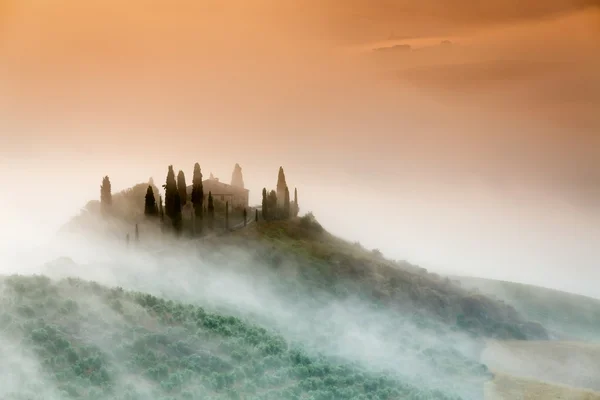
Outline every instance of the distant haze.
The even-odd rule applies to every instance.
[[[259,203],[261,187],[275,188],[278,166],[285,167],[288,184],[298,188],[301,212],[312,211],[330,232],[381,250],[389,257],[408,260],[438,272],[498,278],[549,286],[599,297],[600,191],[600,12],[595,1],[472,2],[350,0],[346,1],[187,1],[173,2],[42,0],[0,0],[0,177],[5,187],[0,203],[3,207],[2,252],[26,251],[56,229],[89,200],[98,198],[102,175],[110,175],[115,192],[151,178],[161,186],[169,164],[185,171],[189,182],[195,161],[200,163],[206,178],[211,172],[228,183],[235,163],[240,163],[253,205]],[[371,49],[409,44],[410,49],[374,53]]]

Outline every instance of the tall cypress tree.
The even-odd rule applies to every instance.
[[[193,180],[193,185],[191,197],[191,201],[194,207],[195,215],[201,219],[203,215],[203,202],[204,196],[202,179],[202,175],[200,166],[197,162],[194,167]]]
[[[294,217],[297,217],[299,213],[298,196],[297,192],[297,188],[295,188],[294,195],[294,211],[293,213]]]
[[[229,230],[229,203],[230,202],[226,201],[225,206],[225,229],[228,230]]]
[[[174,200],[177,195],[178,200],[179,197],[175,175],[172,164],[168,168],[168,172],[165,185],[162,186],[165,190],[165,214],[171,219],[173,219],[177,212],[177,207]],[[180,209],[181,204],[179,204]]]
[[[280,166],[278,174],[278,177],[276,189],[276,194],[279,201],[279,203],[275,206],[282,209],[284,206],[285,190],[287,186],[285,174],[283,169],[284,168]]]
[[[184,207],[187,202],[187,186],[185,177],[184,172],[180,170],[177,177],[177,186],[181,204]]]
[[[264,220],[267,220],[269,216],[268,204],[267,193],[266,188],[263,188],[262,193],[262,215]]]
[[[173,201],[173,208],[172,225],[177,235],[181,234],[183,226],[182,222],[182,206],[179,193],[177,190],[174,193],[172,201]]]
[[[214,229],[214,220],[215,212],[213,199],[212,194],[209,190],[208,201],[208,206],[207,211],[209,219],[209,223],[210,229]]]
[[[105,176],[102,181],[100,197],[101,203],[101,209],[104,214],[108,213],[109,210],[112,204],[112,192],[111,183],[109,177]]]
[[[152,186],[148,186],[147,192],[145,196],[145,203],[144,214],[149,217],[155,217],[159,215],[159,211]]]
[[[267,204],[269,211],[269,219],[274,220],[272,219],[277,219],[280,217],[281,213],[279,208],[278,207],[278,198],[277,194],[274,189],[269,192],[269,194],[267,200]]]
[[[288,187],[286,185],[285,190],[284,204],[283,211],[283,218],[286,219],[290,218],[290,196]]]

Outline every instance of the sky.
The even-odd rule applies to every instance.
[[[6,186],[1,201],[7,222],[2,230],[4,251],[32,245],[31,238],[49,235],[89,200],[98,198],[102,175],[110,175],[115,191],[149,180],[163,181],[169,164],[184,170],[190,180],[194,162],[228,182],[235,163],[241,164],[252,203],[258,204],[262,187],[275,188],[278,166],[284,166],[289,185],[298,188],[301,212],[312,211],[330,232],[442,273],[455,273],[532,283],[600,297],[596,282],[600,277],[600,115],[600,9],[596,0],[492,1],[336,0],[129,1],[105,0],[0,0],[0,177]]]

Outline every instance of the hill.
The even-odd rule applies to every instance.
[[[577,340],[600,341],[600,300],[565,292],[518,283],[467,277],[456,277],[462,286],[470,290],[476,290],[482,294],[502,301],[514,307],[521,315],[530,320],[537,321],[548,329],[553,338],[564,340]]]
[[[364,296],[402,314],[420,315],[443,323],[459,330],[486,337],[501,339],[546,339],[547,334],[543,326],[523,318],[513,307],[461,288],[445,278],[404,261],[400,262],[385,259],[378,251],[369,251],[357,243],[350,243],[326,232],[312,215],[312,213],[300,218],[286,221],[262,222],[251,229],[238,231],[235,235],[244,237],[243,245],[255,248],[266,245],[270,247],[270,264],[275,267],[285,266],[282,260],[294,259],[308,273],[312,274],[312,284],[332,288],[338,288],[341,293],[347,292],[360,293]]]
[[[197,245],[201,242],[210,247],[203,254],[208,258],[227,247],[253,255],[253,263],[268,267],[270,271],[276,271],[288,285],[282,293],[294,292],[297,283],[326,292],[334,293],[339,299],[354,294],[404,315],[413,315],[418,321],[420,316],[437,321],[454,329],[489,338],[504,339],[546,339],[548,335],[544,327],[523,317],[511,306],[461,288],[449,280],[406,262],[396,262],[385,259],[380,253],[366,250],[360,245],[347,242],[325,231],[311,213],[303,217],[276,221],[262,221],[245,228],[214,239],[210,234],[202,238],[189,238]],[[167,253],[172,249],[159,234],[158,221],[153,224],[143,219],[147,233],[146,241],[153,240],[152,249],[163,247]],[[107,226],[106,219],[89,222],[90,212],[87,224],[79,224],[78,228],[88,233],[100,226]],[[117,216],[111,219],[110,227],[126,225],[128,221]],[[221,257],[213,263],[227,261]]]
[[[3,352],[1,398],[6,400],[29,399],[231,399],[444,399],[455,398],[438,391],[431,391],[404,383],[391,374],[382,373],[374,374],[360,366],[337,359],[308,354],[302,346],[288,341],[276,333],[231,316],[216,314],[197,306],[166,300],[147,294],[107,288],[92,282],[70,279],[55,282],[43,277],[12,276],[0,279],[0,318],[3,328],[0,333]]]
[[[408,393],[419,393],[426,398],[443,398],[482,399],[485,382],[491,378],[488,368],[479,360],[487,339],[510,340],[544,340],[549,336],[541,324],[530,321],[510,305],[461,287],[449,280],[406,262],[387,260],[377,251],[367,250],[357,243],[350,243],[328,233],[310,213],[303,217],[286,220],[253,222],[246,227],[230,232],[178,237],[161,232],[159,220],[148,220],[140,225],[140,241],[126,246],[122,235],[96,235],[98,226],[115,226],[109,220],[89,220],[75,232],[76,242],[66,239],[65,255],[72,254],[77,261],[66,258],[47,264],[42,272],[62,285],[76,277],[97,282],[108,287],[123,287],[165,302],[170,306],[201,307],[204,313],[234,319],[245,325],[257,327],[284,341],[289,348],[300,348],[307,357],[333,365],[349,366],[378,379],[384,377],[407,387]],[[351,397],[338,394],[312,394],[313,398],[378,398],[357,389]],[[87,282],[95,290],[113,291]],[[279,392],[273,398],[295,398]],[[411,398],[411,394],[381,398]],[[132,222],[118,221],[122,227]],[[124,297],[136,303],[129,294]]]

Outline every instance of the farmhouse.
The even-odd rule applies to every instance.
[[[241,187],[231,185],[221,182],[211,174],[210,178],[203,181],[204,204],[208,204],[208,199],[209,191],[212,195],[214,200],[223,202],[229,202],[230,206],[234,208],[241,208],[248,207],[249,201],[249,190]],[[188,186],[187,190],[188,196],[191,196],[192,186]]]

